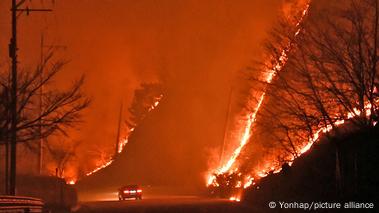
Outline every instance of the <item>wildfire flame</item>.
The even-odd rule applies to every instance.
[[[216,179],[215,174],[222,174],[227,172],[231,170],[242,150],[245,146],[249,140],[252,134],[252,128],[256,120],[257,114],[262,105],[266,95],[266,92],[263,92],[260,96],[256,105],[255,109],[249,114],[247,116],[246,124],[239,145],[232,154],[230,158],[224,165],[219,168],[208,177],[207,185],[215,184]],[[277,72],[281,71],[288,59],[288,52],[292,49],[293,45],[293,41],[290,41],[286,48],[282,50],[281,54],[275,66],[271,70],[267,70],[267,74],[264,79],[267,83],[271,83]],[[301,31],[301,24],[306,16],[309,10],[310,2],[308,2],[304,10],[300,19],[296,25],[297,30],[295,33],[295,38]],[[244,188],[250,186],[253,182],[253,178],[249,177],[244,184]],[[268,175],[264,171],[258,174],[258,175],[262,177]]]
[[[117,148],[117,153],[121,153],[128,142],[128,139],[132,132],[134,132],[135,128],[130,128],[128,132],[126,137],[119,142],[119,146]],[[113,163],[114,159],[115,158],[110,158],[108,161],[101,165],[96,168],[90,172],[87,173],[86,176],[89,176],[107,167]],[[150,112],[155,109],[159,104],[163,96],[164,95],[161,95],[156,98],[154,103],[149,107],[148,112]]]
[[[113,161],[113,159],[111,159],[104,164],[96,168],[90,172],[85,175],[88,176],[89,176],[99,171],[104,168],[105,168],[110,165]]]
[[[161,96],[158,96],[153,104],[149,109],[148,111],[149,113],[152,109],[153,110],[159,105],[160,101],[163,97],[163,95],[159,95]]]
[[[129,134],[130,136],[133,131],[134,133],[135,128],[131,128],[131,130],[130,128],[127,134],[127,137],[126,137],[119,142],[119,146],[118,147],[117,152],[120,153],[122,152],[125,146],[128,142],[128,140]]]
[[[128,137],[133,131],[134,133],[135,128],[130,128],[127,134],[127,137],[126,137],[120,141],[119,145],[117,149],[117,152],[120,153],[122,152],[125,146],[128,142]],[[155,98],[155,102],[148,108],[148,112],[150,112],[156,108],[159,104],[163,96],[164,95],[161,95]]]
[[[233,196],[228,199],[231,201],[240,202],[240,198],[239,197],[235,197]]]
[[[224,165],[217,169],[208,177],[207,186],[211,185],[216,187],[220,186],[219,185],[216,180],[216,174],[223,174],[228,172],[232,172],[233,166],[241,152],[249,140],[252,134],[252,128],[256,120],[257,114],[262,105],[266,95],[265,90],[258,99],[256,106],[252,112],[247,115],[246,124],[239,145],[232,154],[230,158]],[[273,68],[267,71],[264,79],[267,83],[271,83],[277,72],[281,71],[283,67],[286,63],[288,59],[288,53],[292,48],[294,44],[291,40],[285,49],[283,49],[279,58],[277,62]],[[295,39],[302,30],[301,25],[309,10],[310,5],[310,1],[308,1],[300,19],[296,25],[297,30],[295,33]],[[251,185],[255,185],[254,178],[249,175],[245,179],[243,184],[243,188],[247,188],[251,186]],[[317,138],[313,138],[312,143],[308,143],[308,145],[302,149],[302,153],[308,151],[316,139],[317,141],[318,135]],[[240,194],[229,197],[231,201],[240,201],[241,196]],[[264,177],[268,174],[264,169],[256,174],[260,177]],[[271,167],[270,169],[276,173],[280,172],[281,168],[277,169]],[[242,182],[237,188],[239,188],[242,186]]]
[[[256,108],[249,116],[249,120],[247,121],[244,133],[239,147],[235,151],[229,161],[224,166],[217,170],[215,174],[222,174],[230,171],[236,159],[240,153],[242,149],[246,144],[251,135],[251,128],[252,128],[256,118],[255,118],[258,111],[262,103],[266,93],[262,93]],[[324,133],[332,131],[333,127],[337,127],[345,124],[346,120],[342,119],[336,119],[335,117],[336,121],[331,124],[321,127],[310,137],[308,142],[305,146],[300,149],[300,156],[310,150],[312,146],[315,142],[319,140],[320,136]],[[274,68],[274,69],[270,71],[266,77],[266,80],[269,84],[275,76],[276,72],[280,71],[288,59],[287,54],[291,48],[292,44],[290,43],[287,49],[283,50],[278,62]],[[366,103],[363,110],[356,108],[353,109],[352,112],[348,113],[346,117],[347,120],[356,117],[361,116],[363,112],[365,117],[371,116],[372,104],[370,103]],[[256,173],[256,177],[260,178],[265,177],[270,173],[277,173],[282,170],[281,166],[271,166],[267,165],[267,167]],[[250,174],[244,180],[243,189],[247,188],[255,184],[254,179]],[[295,34],[295,38],[301,31],[300,25],[302,21],[306,15],[309,9],[309,2],[307,6],[303,12],[303,16],[297,25],[295,25],[299,27]],[[211,175],[208,179],[208,185],[218,186],[215,175]],[[239,200],[241,195],[234,195],[230,197],[231,201]],[[295,157],[290,157],[288,165],[292,166]],[[374,126],[378,123],[373,120],[373,124]],[[379,102],[378,98],[375,103]],[[375,87],[374,90],[378,90]],[[240,184],[238,187],[237,188],[240,188]]]

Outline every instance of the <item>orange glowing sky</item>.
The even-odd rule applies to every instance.
[[[252,62],[250,61],[260,55],[260,44],[275,18],[281,0],[239,0],[235,1],[219,0],[185,0],[181,1],[171,0],[158,1],[154,0],[56,0],[53,6],[49,0],[27,3],[32,7],[51,7],[54,11],[49,14],[34,14],[20,17],[19,32],[20,63],[22,67],[32,66],[39,57],[39,43],[41,32],[44,32],[47,44],[64,45],[68,48],[57,50],[58,55],[71,60],[56,84],[62,86],[82,73],[86,75],[85,91],[93,100],[91,108],[86,111],[84,123],[80,126],[80,130],[74,133],[76,139],[81,140],[86,149],[97,144],[107,150],[114,150],[118,111],[121,100],[127,107],[132,99],[134,89],[142,82],[160,81],[166,85],[168,93],[165,102],[157,112],[155,125],[145,125],[143,135],[137,140],[146,141],[151,140],[150,135],[154,135],[155,141],[143,148],[144,152],[152,153],[156,146],[163,147],[169,153],[167,159],[175,159],[179,161],[172,168],[189,161],[187,155],[197,154],[198,159],[194,160],[189,171],[205,171],[207,158],[206,150],[219,147],[222,142],[225,113],[228,103],[228,96],[231,86],[237,84],[237,73]],[[9,1],[0,1],[0,62],[2,70],[8,63],[7,48],[10,25]],[[80,158],[84,161],[86,154],[84,150]],[[237,101],[237,106],[243,103]]]

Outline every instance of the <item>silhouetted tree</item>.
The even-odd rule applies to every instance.
[[[82,93],[81,88],[84,81],[83,77],[73,83],[71,87],[65,90],[59,90],[51,86],[55,77],[63,68],[66,63],[65,61],[53,61],[53,52],[48,53],[41,64],[33,71],[25,71],[19,73],[17,101],[18,108],[17,135],[17,142],[28,142],[43,138],[57,132],[66,133],[67,128],[72,127],[80,120],[82,110],[88,107],[90,100]],[[1,113],[0,118],[0,145],[7,142],[10,129],[10,121],[9,116],[10,105],[9,90],[10,86],[8,76],[9,75],[5,74],[0,76],[1,91],[0,92],[0,109]]]
[[[131,115],[130,116],[129,120],[127,122],[129,128],[133,128],[142,121],[150,110],[154,109],[159,102],[159,101],[163,96],[163,87],[161,84],[157,83],[142,83],[140,88],[135,90],[134,95],[131,106],[130,105],[129,111]]]
[[[311,140],[319,129],[324,128],[332,129],[334,133],[339,131],[337,127],[341,120],[349,121],[351,127],[357,129],[371,128],[376,125],[378,114],[379,101],[378,96],[378,40],[379,12],[377,0],[352,0],[342,1],[333,0],[329,1],[317,1],[312,4],[310,13],[300,27],[302,29],[296,33],[296,29],[290,28],[284,24],[274,30],[271,38],[266,45],[268,54],[272,60],[264,68],[275,71],[277,75],[273,82],[269,84],[267,92],[270,99],[261,113],[270,118],[261,121],[273,129],[277,130],[276,134],[282,139],[281,143],[295,145],[289,149],[298,152],[300,148]],[[339,143],[335,143],[336,147],[336,174],[343,176],[340,171],[341,165],[339,155]],[[290,49],[285,56],[289,59],[280,61],[283,49],[287,48],[290,42]],[[278,73],[277,65],[282,68]]]
[[[76,150],[80,143],[76,141],[66,141],[59,139],[56,141],[53,142],[55,143],[47,142],[46,145],[47,149],[51,157],[55,164],[56,168],[56,173],[55,175],[60,178],[64,178],[64,172],[67,166],[68,162],[74,159],[77,155],[77,154]]]
[[[287,72],[285,66],[297,43],[297,38],[301,32],[308,16],[304,13],[307,8],[306,1],[288,1],[283,13],[279,14],[278,20],[271,31],[268,38],[264,44],[265,50],[263,53],[264,62],[257,61],[251,66],[247,68],[248,77],[251,82],[250,100],[248,104],[248,111],[255,111],[263,94],[264,99],[258,113],[254,126],[254,136],[252,140],[257,139],[263,141],[262,146],[257,149],[257,145],[248,146],[242,153],[240,159],[248,158],[251,154],[262,148],[266,150],[264,154],[260,153],[254,153],[262,155],[269,156],[271,160],[274,159],[279,166],[291,158],[295,158],[300,154],[299,144],[306,144],[311,133],[308,124],[311,123],[311,119],[297,103],[292,101],[285,92],[288,88],[282,85],[279,85],[278,80],[283,72]],[[243,162],[244,169],[251,170],[251,164],[256,164],[256,161]],[[268,77],[274,75],[273,79]]]
[[[342,5],[340,1],[319,2],[313,4],[309,15],[296,36],[296,28],[290,28],[287,24],[282,24],[273,31],[272,38],[266,45],[268,54],[273,60],[267,63],[265,69],[276,71],[276,78],[269,86],[267,92],[270,99],[261,114],[270,115],[271,119],[264,120],[270,126],[280,129],[280,138],[292,144],[297,144],[302,141],[307,141],[322,127],[336,128],[336,122],[349,119],[358,128],[365,128],[374,125],[377,119],[378,97],[378,80],[377,68],[378,58],[377,54],[378,48],[378,2],[374,0],[347,0]],[[278,61],[284,48],[288,48],[289,42],[293,42],[287,55],[289,60]],[[278,71],[275,67],[278,63],[284,68]]]

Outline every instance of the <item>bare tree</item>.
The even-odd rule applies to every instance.
[[[110,161],[111,158],[112,160],[112,155],[113,153],[108,149],[107,149],[102,146],[96,145],[92,147],[87,151],[90,159],[94,159],[95,161],[95,167],[98,167],[104,165]],[[111,152],[112,154],[110,154]]]
[[[11,99],[11,88],[12,84],[8,74],[1,74],[0,77],[0,109],[1,113],[0,118],[0,145],[4,145],[5,149],[6,161],[5,171],[6,179],[6,190],[12,190],[9,192],[14,193],[15,181],[15,167],[16,163],[13,159],[8,160],[10,154],[10,158],[17,153],[9,150],[11,136],[16,134],[15,142],[30,145],[35,141],[46,138],[55,133],[67,134],[66,131],[81,120],[81,111],[88,107],[90,100],[82,93],[81,88],[84,82],[84,76],[76,81],[67,89],[61,90],[53,86],[53,82],[55,78],[67,62],[65,61],[55,61],[53,58],[53,50],[49,52],[40,64],[32,71],[24,70],[18,73],[17,84],[18,85],[16,99]],[[10,115],[12,110],[16,113],[17,120],[13,123]],[[14,110],[14,104],[13,100],[17,101],[17,108]],[[11,171],[8,171],[10,166]]]
[[[379,105],[378,92],[378,43],[379,9],[377,0],[349,0],[341,2],[336,0],[326,1],[322,0],[313,2],[309,15],[296,35],[286,24],[279,25],[273,32],[272,36],[266,45],[268,54],[273,60],[266,64],[263,69],[276,71],[276,77],[272,83],[262,82],[268,85],[267,96],[271,97],[265,104],[264,110],[260,114],[267,118],[259,120],[274,130],[279,142],[291,153],[298,153],[305,144],[309,143],[322,128],[332,130],[336,135],[341,130],[337,127],[344,121],[348,121],[350,127],[354,129],[365,129],[374,127],[378,119],[378,109]],[[336,179],[344,178],[341,169],[340,148],[341,144],[336,140],[332,140],[336,148]],[[291,50],[287,53],[285,61],[278,61],[287,42],[292,42]],[[278,73],[277,63],[281,68]],[[355,168],[355,172],[359,171]]]
[[[249,140],[256,140],[263,141],[263,143],[252,143],[244,149],[239,158],[242,159],[249,159],[254,155],[256,160],[241,161],[240,169],[250,172],[252,167],[259,166],[258,158],[274,160],[277,159],[278,163],[290,160],[299,156],[301,143],[305,145],[312,134],[313,129],[308,125],[313,122],[307,111],[297,102],[290,99],[293,95],[289,88],[285,86],[286,81],[282,80],[283,73],[288,75],[287,66],[288,59],[296,47],[298,38],[303,31],[304,25],[308,18],[309,13],[307,4],[303,1],[291,1],[286,6],[284,13],[280,14],[278,20],[264,45],[265,49],[263,53],[264,62],[257,61],[246,69],[248,78],[251,84],[251,89],[249,95],[249,101],[247,105],[247,111],[254,112],[258,104],[262,101],[254,126],[254,132],[253,137]],[[275,153],[269,150],[276,149]],[[264,101],[260,100],[264,96]],[[282,159],[278,159],[280,155]],[[271,76],[274,76],[273,80]]]
[[[89,106],[90,100],[82,93],[81,88],[84,81],[84,76],[74,82],[71,87],[66,90],[58,90],[51,85],[57,75],[63,68],[66,63],[65,61],[53,61],[53,51],[50,51],[44,59],[42,63],[35,70],[30,72],[26,71],[20,73],[19,78],[17,113],[18,113],[17,128],[17,142],[30,142],[41,138],[45,138],[50,135],[56,132],[66,133],[67,128],[73,127],[76,123],[80,121],[82,110]],[[0,118],[0,127],[1,131],[0,144],[7,143],[10,130],[10,121],[9,116],[10,105],[9,90],[10,86],[8,76],[0,76],[1,91],[0,109],[2,112]],[[40,92],[42,87],[44,87],[43,92]]]
[[[55,175],[60,178],[64,178],[65,176],[64,172],[67,166],[67,164],[77,156],[77,148],[80,144],[80,143],[76,141],[72,141],[56,140],[58,141],[54,141],[54,143],[50,142],[46,143],[46,146],[48,151],[56,166],[56,173]]]
[[[378,2],[374,0],[349,0],[342,4],[338,1],[321,1],[313,4],[310,13],[296,37],[293,28],[288,27],[288,23],[283,23],[273,31],[272,36],[266,45],[270,58],[274,59],[264,66],[264,70],[276,70],[277,63],[284,67],[276,74],[276,78],[266,91],[270,98],[261,114],[269,115],[270,119],[264,119],[265,125],[275,126],[278,130],[279,137],[291,146],[300,147],[300,145],[308,142],[320,128],[327,127],[335,129],[337,124],[342,120],[350,120],[356,128],[365,128],[374,125],[377,118],[378,99],[377,95],[378,77],[377,73],[378,29]],[[283,63],[275,59],[279,59],[285,46],[289,42],[294,42],[288,55],[288,59]]]

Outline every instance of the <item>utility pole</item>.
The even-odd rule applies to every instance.
[[[9,194],[10,193],[9,176],[9,172],[10,166],[9,168],[10,162],[10,147],[9,132],[7,132],[7,135],[3,138],[6,138],[5,143],[5,194]],[[6,111],[7,115],[7,119],[11,118],[10,117],[10,114],[9,109]],[[8,81],[9,83],[10,81],[10,75]],[[8,95],[8,88],[6,92]]]
[[[43,147],[42,128],[42,120],[40,117],[39,122],[39,131],[40,137],[38,146],[38,172],[40,176],[42,173],[43,152]],[[42,32],[40,42],[40,63],[39,67],[40,71],[40,82],[42,85],[43,77],[43,71],[44,67],[43,62],[44,58],[44,54],[43,50],[44,46],[44,35]],[[42,97],[43,93],[43,88],[41,84],[40,88],[39,101],[39,114],[41,117],[42,111],[42,101],[43,101]]]
[[[25,12],[28,16],[30,12],[37,11],[52,11],[49,9],[29,9],[28,7],[24,8],[18,8],[27,0],[20,0],[18,3],[16,0],[12,0],[11,11],[11,35],[12,35],[9,46],[9,55],[11,59],[11,100],[10,109],[11,118],[10,135],[10,154],[9,185],[9,189],[8,193],[11,195],[16,195],[16,165],[17,143],[17,124],[18,120],[17,111],[17,99],[18,101],[17,92],[17,39],[17,11]]]
[[[12,0],[12,36],[9,49],[11,60],[12,58],[11,81],[11,128],[10,157],[10,168],[9,191],[10,195],[16,195],[16,159],[17,127],[17,12],[17,7],[16,0]]]
[[[58,49],[61,48],[65,49],[68,48],[64,45],[45,45],[44,33],[42,31],[40,39],[40,63],[38,69],[40,69],[40,82],[41,84],[39,92],[39,110],[40,115],[39,124],[39,137],[40,137],[38,145],[38,165],[37,167],[39,175],[42,175],[43,171],[43,163],[44,143],[45,139],[42,136],[43,127],[42,126],[42,121],[41,117],[43,105],[43,87],[42,83],[44,74],[44,70],[45,66],[44,61],[44,48],[54,48]]]
[[[232,100],[233,88],[230,89],[228,108],[227,110],[226,119],[224,125],[224,130],[223,143],[221,151],[220,159],[219,164],[220,162],[220,166],[222,166],[224,160],[224,156],[226,140],[228,131],[229,123],[229,116],[230,116]]]

